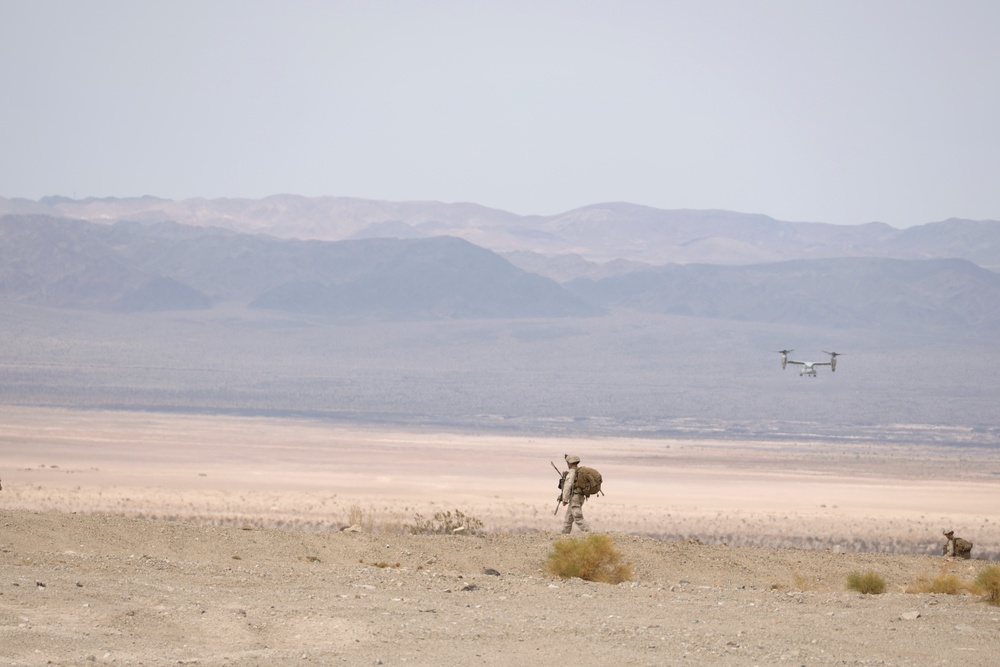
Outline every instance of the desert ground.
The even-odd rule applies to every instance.
[[[1000,555],[1000,451],[995,447],[907,446],[856,441],[814,442],[542,437],[379,428],[303,420],[9,406],[0,413],[0,665],[148,664],[551,665],[583,660],[596,665],[996,665],[1000,611],[972,592],[950,595],[919,592],[919,584],[947,572],[969,582]],[[604,493],[583,507],[595,530],[607,534],[634,569],[634,580],[616,585],[557,578],[543,569],[562,522],[556,511],[556,471],[564,453],[576,453],[605,476]],[[448,511],[475,519],[466,534],[411,534],[413,527]],[[939,555],[945,527],[976,543],[970,561],[948,561]],[[863,595],[846,588],[848,573],[874,571],[889,583],[884,595]]]

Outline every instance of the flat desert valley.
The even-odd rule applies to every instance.
[[[554,516],[558,476],[551,463],[563,468],[562,455],[573,452],[604,475],[604,495],[590,500],[584,510],[598,531],[764,546],[819,546],[852,550],[937,553],[943,528],[974,538],[981,552],[1000,555],[1000,452],[995,448],[919,446],[857,442],[766,442],[536,437],[371,428],[304,420],[2,407],[0,413],[3,507],[202,520],[206,522],[337,530],[363,517],[369,528],[398,533],[418,515],[457,510],[480,519],[488,533],[551,531],[561,526]]]
[[[567,650],[587,650],[594,664],[996,665],[1000,611],[972,593],[949,595],[914,592],[915,583],[947,573],[968,581],[1000,556],[1000,451],[993,447],[836,442],[545,437],[373,427],[310,420],[0,406],[0,664],[304,664],[489,665],[564,664]],[[542,567],[562,523],[556,511],[557,473],[564,453],[575,453],[604,474],[604,494],[583,506],[594,530],[609,534],[635,570],[634,581],[616,585],[557,579]],[[412,535],[409,528],[441,512],[461,513],[481,523],[481,535]],[[866,596],[847,590],[844,580],[851,571],[876,571],[889,582],[886,594]],[[939,556],[945,527],[976,543],[972,561],[950,561]]]

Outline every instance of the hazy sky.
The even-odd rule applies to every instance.
[[[552,214],[600,201],[626,201],[662,208],[718,208],[771,215],[784,220],[857,224],[877,220],[901,227],[954,217],[1000,220],[1000,1],[986,0],[496,1],[102,1],[0,0],[0,196],[36,198],[53,194],[69,196],[258,197],[279,193],[399,200],[469,201],[522,214]]]

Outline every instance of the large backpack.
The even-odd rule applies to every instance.
[[[970,558],[973,545],[973,543],[962,538],[955,538],[955,556],[962,558]]]
[[[579,466],[576,472],[576,476],[573,490],[587,497],[601,493],[602,476],[596,469],[584,466]]]

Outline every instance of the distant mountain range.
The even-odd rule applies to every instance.
[[[235,301],[251,307],[330,316],[354,316],[413,319],[486,318],[593,315],[601,309],[586,304],[552,280],[521,270],[492,252],[451,236],[422,239],[371,239],[336,242],[290,240],[166,222],[150,224],[122,222],[109,225],[32,215],[0,216],[0,298],[46,306],[131,312],[211,308],[214,303]]]
[[[567,286],[588,303],[601,306],[667,314],[735,320],[798,324],[812,324],[834,328],[879,328],[887,331],[931,327],[989,330],[1000,328],[1000,275],[961,259],[905,260],[874,258],[805,259],[751,266],[669,265],[656,269],[600,279],[578,278]]]
[[[451,235],[416,238],[364,238],[336,241],[290,239],[166,221],[99,223],[33,214],[0,216],[0,299],[53,307],[125,312],[207,309],[228,301],[249,307],[336,318],[444,319],[596,316],[616,309],[723,319],[864,328],[959,327],[985,331],[1000,330],[1000,275],[966,259],[900,259],[868,256],[872,250],[837,258],[820,257],[820,241],[834,226],[820,226],[812,236],[808,225],[791,226],[799,246],[814,248],[814,258],[752,264],[665,264],[659,267],[624,259],[599,265],[573,256],[549,258],[523,250],[509,257],[522,266],[544,265],[537,273],[518,267],[497,253]],[[924,248],[916,239],[934,237],[942,248],[941,226],[966,229],[965,244],[997,232],[998,223],[953,223],[917,227],[901,247]],[[860,250],[863,235],[891,229],[880,225],[843,229],[840,243]],[[752,238],[733,221],[730,234]],[[950,238],[951,247],[961,247],[961,239]]]
[[[626,203],[601,203],[550,216],[522,216],[469,203],[389,202],[340,197],[311,197],[277,195],[260,199],[202,199],[170,200],[153,197],[88,199],[48,197],[38,201],[0,198],[0,214],[37,214],[109,223],[118,221],[171,222],[289,238],[335,241],[379,238],[417,239],[448,235],[507,256],[521,266],[559,280],[607,275],[609,262],[623,261],[617,269],[636,263],[658,266],[670,263],[740,265],[823,258],[965,259],[989,270],[1000,271],[1000,221],[945,220],[900,230],[878,222],[853,226],[776,220],[767,216],[714,210],[663,210]]]

